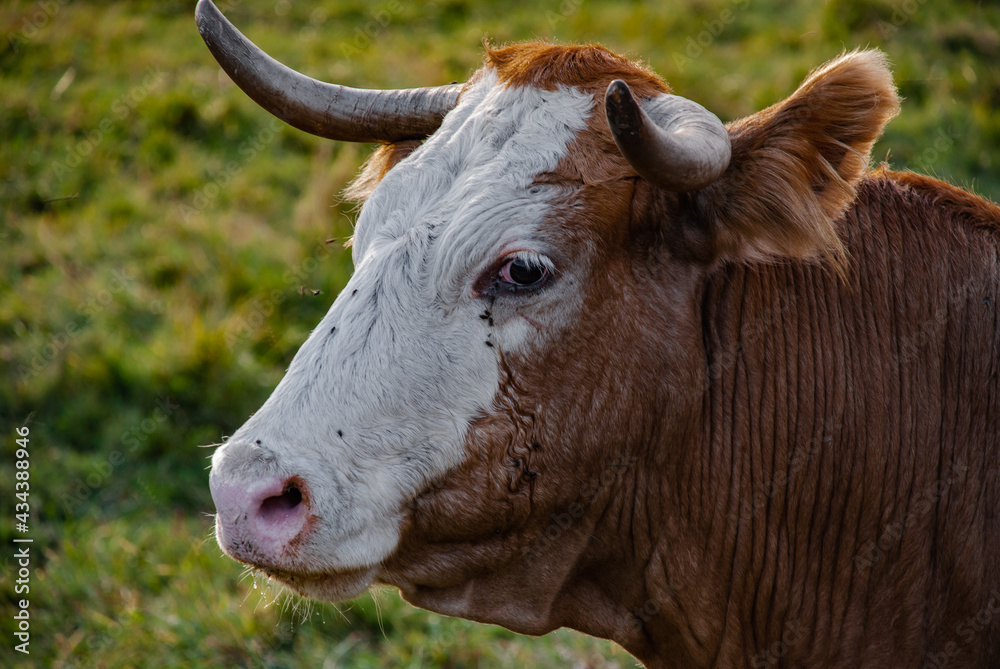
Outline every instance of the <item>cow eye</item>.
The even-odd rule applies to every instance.
[[[549,278],[550,272],[547,261],[541,257],[534,254],[522,253],[517,253],[506,260],[499,270],[499,278],[502,283],[515,288],[531,288],[539,286]]]

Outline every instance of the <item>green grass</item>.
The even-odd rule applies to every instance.
[[[609,652],[609,644],[562,630],[535,646],[498,627],[427,614],[406,604],[391,590],[379,590],[344,606],[323,605],[282,595],[266,582],[244,574],[230,559],[224,557],[209,535],[210,519],[171,513],[152,515],[145,524],[123,519],[72,523],[46,553],[46,567],[39,575],[34,603],[42,611],[33,622],[40,636],[47,636],[37,667],[168,667],[191,666],[262,667],[326,666],[331,667],[498,667],[551,666],[576,662],[597,666],[632,666],[635,662],[622,650]]]
[[[0,536],[12,546],[14,425],[31,425],[32,656],[34,666],[402,666],[632,666],[632,660],[615,646],[565,631],[535,639],[418,611],[389,591],[337,608],[263,595],[209,539],[206,445],[230,435],[266,398],[297,349],[351,274],[349,253],[328,238],[350,236],[352,212],[335,197],[355,172],[369,147],[329,143],[273,122],[225,78],[196,34],[192,2],[70,3],[13,1],[0,8],[0,441],[2,484]],[[481,60],[483,36],[497,43],[534,37],[599,42],[645,60],[685,94],[731,121],[789,95],[808,70],[847,48],[877,46],[889,53],[905,102],[874,153],[898,168],[915,168],[1000,200],[1000,9],[975,2],[704,0],[682,5],[591,0],[420,3],[230,0],[226,13],[254,40],[288,64],[319,78],[370,88],[429,85],[465,79]],[[3,614],[4,665],[11,653],[12,619]],[[5,581],[5,606],[16,599]]]

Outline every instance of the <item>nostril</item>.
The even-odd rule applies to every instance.
[[[258,512],[260,518],[269,523],[282,521],[291,516],[296,515],[295,510],[302,503],[303,497],[301,490],[293,483],[288,483],[281,494],[267,498],[262,502]]]
[[[313,512],[313,500],[308,483],[300,476],[283,477],[271,476],[249,479],[228,477],[213,470],[211,481],[212,494],[217,510],[217,530],[220,545],[233,557],[254,564],[278,565],[298,537],[300,543],[307,540],[310,526],[316,517]]]

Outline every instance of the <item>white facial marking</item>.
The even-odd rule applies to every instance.
[[[355,569],[378,564],[396,549],[404,506],[430,482],[461,463],[466,432],[472,419],[489,409],[500,383],[496,349],[485,341],[513,349],[538,331],[522,317],[489,328],[480,316],[489,304],[473,294],[472,283],[513,249],[548,262],[551,239],[542,226],[560,190],[531,184],[537,174],[554,169],[593,109],[593,97],[573,89],[506,88],[489,69],[464,91],[459,105],[447,115],[441,128],[386,176],[366,204],[358,221],[354,243],[355,273],[324,318],[295,356],[287,373],[266,403],[213,456],[215,474],[230,476],[301,476],[308,485],[318,525],[296,552],[296,567],[308,572]],[[266,458],[248,455],[255,450],[239,447],[260,440]]]

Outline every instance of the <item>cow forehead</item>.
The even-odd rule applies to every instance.
[[[434,239],[442,235],[456,242],[480,235],[487,246],[496,235],[536,219],[547,198],[529,190],[537,175],[555,169],[579,131],[585,128],[595,103],[592,95],[571,86],[545,90],[529,86],[512,86],[500,81],[494,69],[486,67],[464,88],[459,104],[447,115],[438,131],[386,175],[363,207],[355,230],[354,255],[356,266],[372,248],[406,235],[419,225],[435,229]]]

